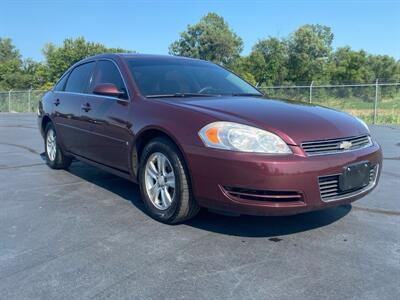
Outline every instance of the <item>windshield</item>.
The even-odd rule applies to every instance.
[[[203,61],[180,59],[153,59],[155,58],[137,59],[133,58],[127,60],[132,75],[142,95],[149,97],[156,97],[158,96],[165,97],[171,96],[232,95],[236,96],[245,95],[263,96],[256,89],[249,84],[232,73],[217,65]]]

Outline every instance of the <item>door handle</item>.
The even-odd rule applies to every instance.
[[[80,108],[86,112],[90,111],[91,109],[91,107],[89,103],[85,103],[87,104],[80,106],[82,107]]]
[[[60,100],[58,98],[53,102],[55,106],[58,106],[60,104]]]

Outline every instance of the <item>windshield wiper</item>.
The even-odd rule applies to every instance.
[[[217,95],[211,94],[192,93],[175,93],[173,94],[167,94],[151,95],[147,95],[146,98],[167,98],[184,97],[212,97]]]
[[[263,97],[264,95],[260,93],[261,94],[255,93],[234,93],[230,95],[233,96],[240,96],[255,97]]]

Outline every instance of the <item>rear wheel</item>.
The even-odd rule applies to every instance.
[[[185,221],[195,216],[199,210],[199,206],[193,197],[189,179],[184,161],[177,147],[167,139],[163,138],[156,138],[146,145],[141,156],[139,174],[141,194],[148,212],[152,217],[164,223],[173,224]]]
[[[46,126],[45,131],[45,139],[44,137],[46,162],[50,168],[57,169],[66,169],[71,165],[72,159],[64,155],[62,151],[59,146],[57,139],[57,135],[53,123],[49,122]]]

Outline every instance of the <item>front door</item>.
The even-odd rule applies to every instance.
[[[88,158],[105,165],[124,171],[129,171],[129,152],[130,130],[131,124],[128,117],[128,111],[131,105],[128,95],[127,89],[117,65],[112,60],[99,60],[96,65],[91,90],[98,84],[111,83],[117,86],[119,90],[124,92],[125,96],[119,98],[92,94],[88,95],[87,100],[84,104],[91,110],[83,113],[87,121],[91,123],[91,130],[87,140],[88,146]]]

